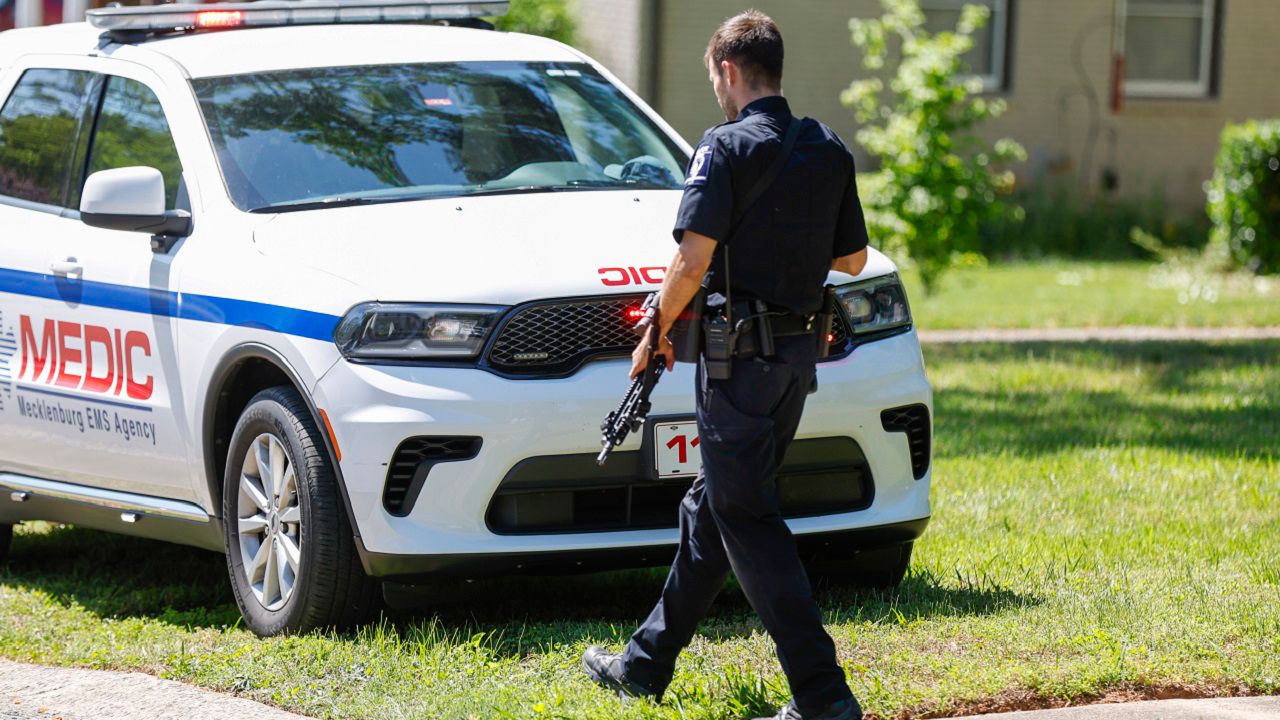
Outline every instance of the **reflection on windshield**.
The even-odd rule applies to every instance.
[[[235,205],[246,210],[293,204],[314,204],[327,199],[383,199],[518,190],[630,187],[679,189],[685,157],[680,149],[614,87],[587,65],[490,62],[329,68],[244,75],[193,81]]]

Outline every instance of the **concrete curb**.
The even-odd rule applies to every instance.
[[[1086,705],[1066,708],[975,716],[970,716],[958,720],[1079,720],[1277,720],[1280,716],[1280,697],[1247,697],[1245,698],[1185,699]]]
[[[934,343],[938,344],[973,343],[1105,342],[1200,342],[1280,339],[1280,327],[1176,328],[1132,326],[1128,327],[1093,328],[1000,329],[972,330],[918,330],[921,343]]]
[[[307,720],[300,716],[251,701],[137,673],[35,666],[0,660],[0,720],[169,720]]]

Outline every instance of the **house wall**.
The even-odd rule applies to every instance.
[[[1009,112],[980,131],[988,139],[1011,136],[1028,147],[1029,161],[1018,169],[1021,184],[1059,175],[1087,192],[1101,191],[1103,173],[1111,171],[1121,196],[1145,201],[1158,194],[1182,215],[1201,212],[1204,203],[1203,184],[1210,176],[1219,135],[1224,124],[1254,117],[1280,117],[1280,93],[1273,88],[1280,71],[1280,0],[1222,0],[1218,93],[1212,98],[1193,100],[1128,99],[1119,114],[1110,110],[1113,0],[1013,0],[1008,89],[990,95],[1007,100]],[[858,126],[849,110],[840,105],[839,94],[854,79],[865,75],[858,51],[849,43],[848,18],[877,16],[881,11],[879,0],[642,0],[578,0],[591,9],[582,22],[587,43],[595,42],[597,22],[621,28],[614,7],[656,4],[657,48],[648,35],[632,46],[621,40],[618,61],[601,60],[641,78],[644,69],[632,70],[651,47],[654,80],[637,87],[684,136],[695,143],[705,129],[722,121],[701,62],[708,37],[720,22],[751,4],[774,17],[782,29],[788,47],[784,91],[796,112],[822,119],[852,144]],[[870,167],[869,159],[859,156],[862,167]]]
[[[647,2],[643,0],[572,0],[571,8],[578,25],[576,43],[580,49],[604,65],[627,85],[638,92],[645,92],[642,82],[646,79],[643,67],[649,51],[645,44],[648,33],[644,25]]]

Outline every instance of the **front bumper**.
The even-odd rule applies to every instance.
[[[341,453],[341,472],[367,571],[378,576],[444,571],[466,574],[468,567],[519,570],[544,560],[558,565],[615,567],[631,564],[661,564],[678,538],[674,528],[511,535],[492,532],[486,517],[498,486],[518,464],[530,458],[598,452],[600,420],[615,407],[626,388],[626,360],[590,362],[570,378],[517,381],[472,368],[365,365],[340,362],[320,379],[314,392],[316,406],[328,413]],[[858,511],[791,519],[787,522],[798,537],[847,535],[853,544],[884,544],[884,536],[906,537],[901,528],[922,528],[930,513],[929,494],[931,471],[918,480],[914,478],[906,434],[884,430],[880,413],[888,408],[922,403],[932,411],[932,396],[914,331],[856,347],[850,356],[818,366],[819,392],[809,397],[797,439],[851,437],[863,451],[875,485],[870,505]],[[418,436],[475,436],[484,440],[474,459],[437,464],[426,477],[411,512],[399,517],[383,507],[383,491],[392,455],[403,440]],[[693,415],[693,366],[680,364],[654,391],[652,416]],[[619,452],[640,450],[642,433],[631,436]]]

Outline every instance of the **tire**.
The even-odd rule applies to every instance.
[[[817,587],[846,587],[858,590],[888,590],[896,588],[902,583],[910,564],[914,543],[908,542],[884,548],[857,552],[837,557],[827,556],[817,556],[809,559],[806,564],[811,581]]]
[[[13,525],[0,525],[0,565],[4,564],[7,559],[12,540],[13,530]]]
[[[233,432],[223,484],[222,512],[228,568],[235,597],[248,627],[260,637],[318,629],[347,629],[372,619],[380,607],[381,585],[363,573],[335,474],[316,424],[299,393],[289,385],[266,389],[252,398],[240,417]],[[255,571],[252,582],[245,566]],[[282,485],[279,498],[272,489]]]

